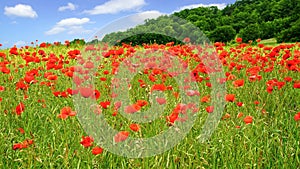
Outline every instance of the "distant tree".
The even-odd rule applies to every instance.
[[[210,33],[209,37],[211,41],[217,42],[215,41],[222,42],[228,42],[235,38],[236,32],[232,26],[221,26],[219,27],[218,27]]]
[[[291,24],[291,27],[280,32],[276,38],[278,42],[300,42],[300,19],[297,20],[297,21]]]
[[[258,24],[251,24],[249,25],[245,28],[240,31],[238,36],[243,38],[243,42],[248,42],[250,40],[254,41],[259,38],[261,37],[261,32],[260,28]]]

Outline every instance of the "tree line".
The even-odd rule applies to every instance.
[[[237,37],[242,37],[244,42],[253,41],[259,38],[263,39],[276,38],[277,42],[293,42],[300,41],[300,0],[237,0],[235,3],[227,5],[224,9],[221,10],[216,7],[202,7],[191,9],[187,9],[168,15],[161,16],[155,19],[147,19],[143,25],[139,25],[124,32],[114,32],[106,35],[102,40],[103,41],[115,44],[128,43],[133,43],[133,45],[139,45],[145,43],[154,43],[165,44],[171,41],[175,41],[175,44],[180,44],[185,37],[191,38],[191,41],[198,43],[209,40],[213,42],[231,42]]]

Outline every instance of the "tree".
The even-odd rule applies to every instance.
[[[243,38],[243,42],[248,42],[250,40],[254,41],[259,38],[261,37],[261,32],[260,28],[258,24],[251,24],[246,27],[247,28],[242,29],[239,33],[239,37],[242,37]]]
[[[209,36],[210,40],[216,42],[216,41],[221,42],[228,42],[235,38],[236,33],[235,29],[231,26],[220,26],[213,30]]]

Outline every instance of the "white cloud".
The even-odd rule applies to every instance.
[[[58,34],[63,32],[68,31],[68,34],[75,34],[79,33],[83,34],[84,33],[88,33],[89,31],[90,30],[86,30],[81,26],[88,23],[90,23],[90,19],[88,18],[68,18],[66,19],[62,19],[61,21],[57,22],[55,26],[51,29],[45,32],[46,35],[53,35]]]
[[[23,17],[35,18],[38,17],[37,13],[33,10],[31,6],[22,4],[17,4],[16,6],[12,7],[7,7],[7,5],[4,9],[4,14],[8,16],[12,16]]]
[[[85,34],[92,33],[92,31],[91,30],[87,30],[85,29],[81,26],[74,26],[70,27],[69,31],[66,33],[71,34]]]
[[[46,35],[51,35],[58,34],[65,31],[66,29],[62,27],[54,27],[48,31],[45,32]]]
[[[89,22],[91,20],[88,18],[81,18],[83,19],[77,18],[66,18],[68,19],[64,19],[58,22],[57,25],[58,26],[62,26],[60,27],[67,26],[82,25]]]
[[[222,4],[194,4],[181,7],[177,10],[173,12],[178,12],[185,9],[191,9],[201,7],[208,7],[215,6],[219,9],[223,9],[227,6],[226,5],[225,3],[220,3]]]
[[[69,3],[65,6],[62,6],[58,8],[58,11],[73,10],[75,10],[77,8],[76,5],[72,4],[74,3]]]
[[[13,44],[16,45],[18,47],[24,46],[28,44],[27,42],[23,41],[18,41]]]
[[[145,11],[132,16],[131,19],[133,21],[138,23],[143,22],[147,19],[154,19],[162,15],[163,15],[165,14],[158,11],[153,10],[151,11]]]
[[[95,7],[91,10],[87,10],[83,12],[91,15],[106,14],[114,14],[123,11],[127,11],[134,10],[138,9],[143,6],[147,4],[146,3],[144,0],[132,0],[128,1],[124,0],[111,0],[101,5],[99,5]]]

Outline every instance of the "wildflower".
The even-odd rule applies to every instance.
[[[130,126],[129,126],[131,130],[136,132],[140,130],[140,126],[137,124],[130,124]]]
[[[244,122],[247,124],[251,124],[253,120],[252,116],[247,116],[244,118]]]
[[[116,143],[124,141],[128,138],[129,134],[129,132],[127,131],[121,131],[114,136],[114,140]]]

